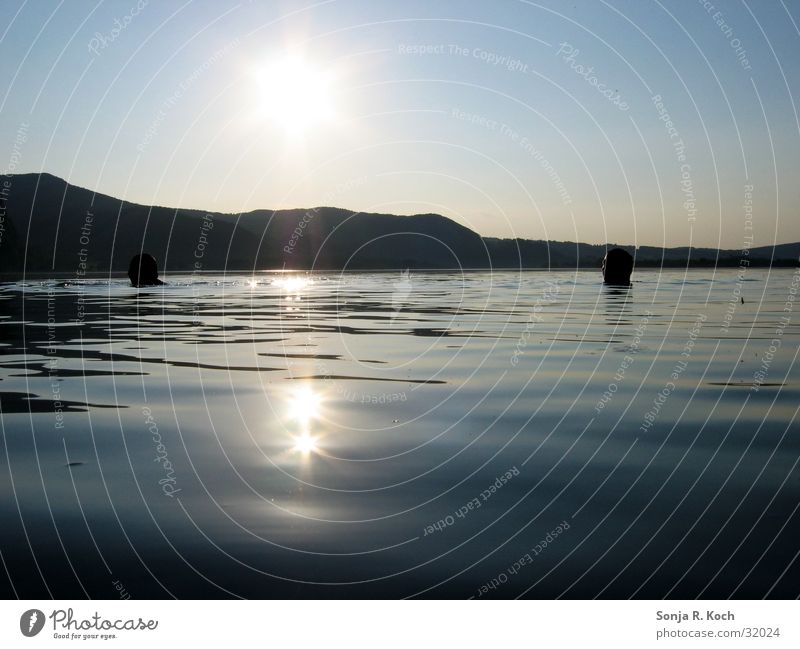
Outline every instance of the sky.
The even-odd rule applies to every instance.
[[[644,245],[736,248],[800,241],[800,1],[707,0],[441,1],[330,0],[317,2],[113,0],[105,2],[0,0],[3,16],[0,47],[0,171],[18,173],[47,171],[72,183],[136,203],[232,212],[327,205],[368,212],[443,214],[487,236]]]

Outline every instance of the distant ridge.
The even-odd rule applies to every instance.
[[[134,204],[78,187],[45,173],[3,176],[0,187],[0,271],[7,272],[47,272],[70,273],[125,270],[131,257],[142,250],[154,253],[162,269],[170,271],[292,269],[340,270],[424,268],[435,269],[481,268],[598,268],[607,246],[579,243],[485,237],[437,213],[408,216],[362,213],[331,207],[271,211],[258,210],[238,215]],[[621,246],[636,256],[637,266],[738,266],[742,251],[705,248],[670,248]],[[800,253],[800,242],[750,249],[750,266],[797,266]]]

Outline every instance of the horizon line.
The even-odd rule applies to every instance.
[[[674,250],[684,248],[698,250],[706,249],[720,252],[741,251],[745,248],[719,248],[711,246],[694,246],[690,244],[672,246],[644,243],[620,243],[616,242],[592,243],[581,241],[546,239],[534,239],[523,237],[502,237],[485,235],[445,215],[432,212],[409,214],[399,214],[379,212],[369,212],[336,206],[320,205],[309,207],[293,207],[276,209],[268,208],[256,208],[248,211],[232,212],[215,212],[205,209],[139,203],[75,184],[57,175],[47,171],[34,171],[19,173],[3,173],[3,177],[10,178],[17,176],[49,176],[69,186],[125,203],[152,209],[157,208],[180,211],[203,212],[234,217],[240,217],[258,212],[270,212],[274,214],[292,211],[311,211],[323,209],[335,209],[355,215],[372,215],[391,216],[401,218],[410,218],[422,216],[438,216],[467,229],[483,239],[491,239],[512,241],[519,240],[524,241],[581,245],[604,247],[614,247],[638,249],[643,248],[656,248],[664,250]],[[789,245],[800,245],[800,241],[787,241],[754,246],[748,250]],[[0,200],[6,200],[3,195]]]

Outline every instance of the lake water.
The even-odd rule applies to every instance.
[[[164,287],[136,290],[120,279],[32,281],[0,284],[0,398],[3,443],[0,447],[1,593],[6,597],[299,597],[652,598],[797,597],[800,585],[799,373],[799,272],[788,270],[709,271],[637,271],[631,290],[604,289],[596,272],[535,272],[171,275]]]

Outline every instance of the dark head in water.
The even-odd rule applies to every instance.
[[[629,286],[634,262],[633,257],[626,251],[620,248],[614,248],[607,251],[602,263],[602,270],[605,284],[619,286]]]
[[[158,277],[158,271],[156,259],[150,254],[146,253],[134,256],[131,260],[128,271],[128,275],[132,285],[138,287],[162,285],[164,283]]]

